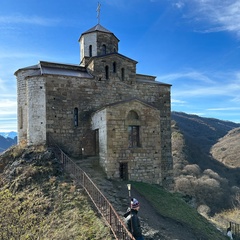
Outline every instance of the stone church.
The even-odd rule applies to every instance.
[[[157,81],[154,76],[135,73],[137,61],[119,53],[118,48],[119,39],[113,33],[102,26],[98,24],[87,31],[82,33],[79,39],[80,47],[80,65],[66,64],[42,61],[35,65],[19,69],[15,73],[17,79],[18,101],[18,138],[19,144],[28,145],[47,144],[50,136],[69,156],[76,157],[98,156],[100,164],[109,178],[125,179],[159,184],[167,188],[172,182],[171,126],[171,110],[170,95],[171,85]]]

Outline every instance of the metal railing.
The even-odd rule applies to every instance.
[[[71,174],[78,184],[80,184],[86,192],[94,204],[97,209],[104,219],[114,235],[115,239],[122,240],[136,240],[129,231],[123,221],[119,216],[111,204],[107,199],[90,178],[74,161],[70,158],[51,140],[51,145],[54,149],[55,155],[61,162],[63,165],[64,170]]]

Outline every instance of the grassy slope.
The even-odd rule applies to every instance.
[[[78,189],[70,179],[62,173],[61,164],[47,151],[39,151],[35,149],[28,149],[27,152],[21,150],[16,154],[16,148],[0,156],[0,161],[1,165],[0,174],[0,239],[16,239],[23,240],[38,239],[45,240],[49,239],[64,240],[74,239],[75,240],[104,239],[108,240],[112,239],[109,229],[105,226],[103,222],[96,214],[89,203],[87,198],[80,189]]]
[[[221,232],[220,232],[203,217],[199,214],[198,214],[196,210],[192,208],[180,198],[177,194],[173,194],[168,192],[164,190],[160,187],[156,185],[152,185],[144,183],[140,183],[134,182],[133,185],[155,208],[162,216],[168,217],[182,223],[186,225],[196,233],[196,235],[204,235],[205,239],[214,240],[219,239],[217,240],[226,239]]]

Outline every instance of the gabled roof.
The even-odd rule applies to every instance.
[[[119,39],[110,31],[102,26],[103,25],[98,24],[88,30],[82,33],[79,39],[80,40],[83,35],[86,34],[94,32],[101,32],[108,33],[114,35],[114,36],[119,42]]]
[[[160,110],[155,107],[155,106],[150,103],[144,101],[138,98],[134,97],[134,98],[127,99],[125,100],[119,101],[112,103],[106,105],[102,107],[95,111],[92,115],[93,115],[97,112],[99,112],[105,109],[110,107],[114,107],[118,105],[122,105],[126,103],[136,101],[144,105],[153,109],[158,110]]]

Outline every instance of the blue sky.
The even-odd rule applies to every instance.
[[[158,81],[172,84],[172,111],[179,111],[206,117],[216,118],[240,123],[240,0],[101,0],[100,24],[112,32],[120,39],[118,52],[137,61],[137,73],[156,76]],[[80,58],[78,39],[81,33],[89,29],[97,24],[97,0],[60,1],[46,0],[39,1],[27,0],[0,0],[0,132],[17,130],[17,116],[16,81],[14,73],[17,69],[37,64],[40,60],[74,64],[79,64]]]

